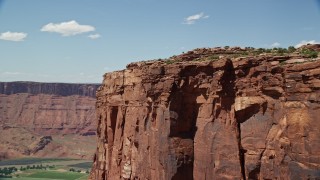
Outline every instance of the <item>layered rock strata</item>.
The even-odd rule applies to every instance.
[[[22,82],[21,82],[0,82],[0,125],[8,127],[24,127],[39,133],[53,134],[58,132],[63,133],[87,133],[95,134],[95,93],[99,85],[97,84],[77,84],[55,83]]]
[[[98,84],[77,84],[55,83],[19,82],[0,82],[0,152],[5,158],[15,158],[23,156],[45,156],[83,158],[91,158],[94,151],[95,141],[94,137],[96,129],[95,112],[95,94]],[[83,143],[92,146],[79,154],[79,151],[84,148],[76,146],[72,149],[68,144],[76,143],[83,146],[82,141],[91,139],[92,143]],[[63,140],[69,138],[72,142],[68,143]]]
[[[40,94],[46,94],[62,96],[69,96],[73,95],[86,96],[95,98],[95,96],[96,90],[99,85],[100,84],[82,84],[60,83],[50,83],[30,82],[22,81],[20,82],[0,82],[0,94],[10,95],[13,94],[22,93],[26,93],[35,95]]]
[[[178,62],[158,61],[142,62],[129,64],[125,70],[108,73],[104,76],[103,84],[97,93],[98,145],[90,178],[95,180],[104,179],[152,179],[156,180],[221,179],[316,179],[320,177],[320,60],[299,58],[301,62],[296,61],[297,56],[278,56],[262,55],[237,58],[222,57],[218,60]]]
[[[49,135],[60,133],[65,134],[76,133],[80,133],[84,134],[88,133],[95,134],[96,125],[95,120],[95,98],[75,95],[69,96],[61,96],[45,94],[41,94],[35,95],[27,93],[20,93],[18,94],[4,95],[0,94],[0,124],[4,127],[22,127],[38,133]]]

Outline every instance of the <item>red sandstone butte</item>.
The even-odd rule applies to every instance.
[[[230,179],[320,179],[320,60],[300,56],[296,54],[275,56],[270,54],[240,57],[233,57],[226,53],[210,61],[210,56],[222,50],[214,48],[204,50],[198,49],[167,61],[148,61],[129,64],[125,70],[105,74],[103,83],[97,93],[97,102],[98,144],[90,179],[95,180],[112,179],[187,180],[192,179],[199,180]],[[294,58],[306,60],[295,64]],[[242,52],[241,48],[233,48],[234,52]]]

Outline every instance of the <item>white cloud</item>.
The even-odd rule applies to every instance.
[[[97,39],[101,37],[101,35],[99,34],[90,34],[88,37],[91,39]]]
[[[320,42],[315,41],[317,40],[312,40],[308,41],[304,40],[302,41],[296,45],[295,44],[295,48],[298,48],[304,45],[311,44],[320,44]]]
[[[186,18],[184,20],[183,24],[187,24],[189,25],[193,24],[197,21],[201,19],[205,19],[210,17],[209,16],[204,14],[202,11],[201,13],[189,16]]]
[[[280,45],[280,43],[276,42],[270,45],[272,47],[279,47]]]
[[[76,22],[77,21],[71,20],[73,21],[66,22],[56,23],[58,24],[50,23],[48,24],[43,26],[41,29],[41,31],[46,32],[53,32],[58,33],[63,35],[61,36],[71,36],[88,32],[95,31],[95,27],[88,25],[81,25]]]
[[[1,33],[0,38],[1,40],[14,41],[19,42],[17,41],[22,41],[27,37],[27,33],[17,32],[12,32],[8,31],[8,32]]]

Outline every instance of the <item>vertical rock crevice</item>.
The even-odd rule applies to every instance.
[[[198,69],[198,66],[191,66],[182,70],[179,75],[181,79],[180,86],[175,83],[173,85],[171,94],[170,99],[170,106],[169,106],[171,126],[170,127],[170,132],[169,136],[171,144],[171,148],[174,149],[177,165],[177,171],[172,178],[174,180],[184,179],[185,180],[193,180],[194,156],[194,140],[197,129],[197,121],[199,110],[201,104],[197,102],[197,98],[201,96],[206,97],[207,88],[199,88],[198,85],[200,82],[193,78],[205,71]],[[205,72],[208,74],[212,73],[212,68],[207,67]]]
[[[236,94],[236,85],[235,87],[236,76],[234,67],[232,61],[228,59],[225,66],[224,73],[221,78],[219,82],[219,83],[222,87],[222,91],[218,93],[221,99],[221,109],[222,109],[227,112],[231,115],[234,114],[234,117],[229,117],[234,119],[232,123],[236,130],[236,135],[238,143],[238,147],[239,157],[240,167],[242,178],[244,180],[246,180],[245,171],[245,155],[244,155],[246,151],[243,148],[241,144],[241,121],[238,119],[243,117],[241,116],[237,116],[237,113],[231,113],[235,111],[234,110],[233,108],[235,104]]]
[[[240,166],[241,168],[241,172],[243,180],[246,180],[245,169],[245,154],[246,150],[244,149],[243,148],[241,144],[241,125],[238,121],[237,127],[238,135],[238,139],[239,155]]]
[[[113,149],[115,136],[116,127],[118,112],[118,107],[116,106],[111,106],[109,110],[110,115],[109,119],[107,123],[108,129],[107,127],[107,132],[106,136],[108,140],[107,145],[108,143],[108,149],[106,150],[108,155],[107,155],[109,159],[107,168],[111,168],[112,164],[112,161],[110,160],[112,156]]]
[[[175,92],[169,108],[170,112],[170,119],[171,123],[170,132],[169,136],[171,144],[171,149],[173,149],[176,161],[177,171],[172,178],[174,180],[184,179],[187,180],[193,180],[193,169],[194,145],[193,143],[196,130],[196,125],[195,127],[199,107],[196,103],[194,96],[190,100],[190,94],[186,92],[182,89],[180,89]]]
[[[220,92],[218,92],[218,94],[221,99],[221,109],[227,110],[225,111],[227,112],[231,112],[232,110],[232,106],[234,105],[235,101],[236,94],[235,83],[236,77],[235,72],[232,61],[229,58],[226,62],[224,72],[219,82],[222,88]]]
[[[116,106],[114,107],[112,107],[111,110],[110,120],[111,124],[110,125],[112,131],[113,139],[112,137],[112,142],[114,141],[115,135],[116,126],[118,113],[118,107]]]

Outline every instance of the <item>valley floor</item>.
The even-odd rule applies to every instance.
[[[72,180],[82,180],[87,179],[91,168],[92,162],[87,160],[69,159],[40,158],[25,158],[23,159],[19,159],[0,161],[0,180],[6,179],[8,180],[12,179],[31,180],[47,180],[51,179]],[[6,169],[15,169],[9,174],[5,176],[4,171]]]

